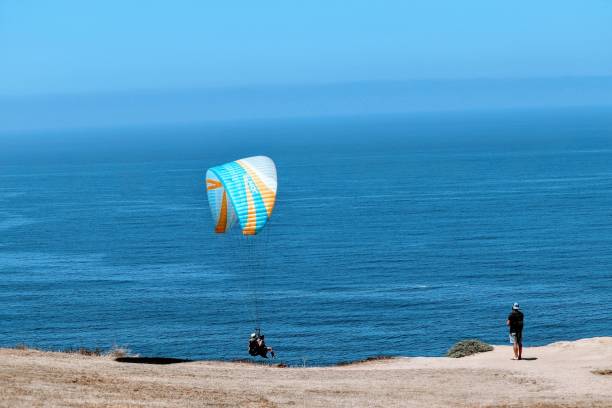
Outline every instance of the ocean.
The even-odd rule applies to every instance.
[[[248,358],[247,339],[258,325],[282,362],[292,365],[328,365],[380,355],[407,356],[439,356],[460,339],[475,338],[494,344],[509,343],[505,321],[513,302],[519,302],[526,316],[524,339],[526,347],[563,340],[612,335],[612,117],[610,110],[581,108],[546,111],[459,112],[336,118],[270,120],[116,129],[78,130],[0,135],[0,347],[22,344],[45,349],[125,347],[143,356],[231,360]],[[263,234],[247,240],[237,234],[215,235],[206,196],[204,175],[209,167],[246,156],[269,155],[277,164],[279,191],[273,215]]]

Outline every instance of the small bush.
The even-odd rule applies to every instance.
[[[492,351],[494,347],[479,340],[473,339],[463,340],[455,344],[447,353],[447,357],[456,358],[464,357],[478,353]]]

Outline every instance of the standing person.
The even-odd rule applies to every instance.
[[[513,344],[514,358],[516,360],[522,360],[522,335],[523,327],[524,315],[520,309],[519,304],[515,302],[512,307],[512,311],[509,315],[506,323],[509,327],[510,335],[510,339]]]

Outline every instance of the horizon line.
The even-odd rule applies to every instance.
[[[612,80],[612,73],[597,75],[572,75],[538,76],[498,77],[491,76],[456,78],[435,78],[385,79],[370,79],[343,81],[301,82],[241,84],[211,85],[199,85],[191,87],[181,86],[177,87],[107,89],[95,89],[75,91],[58,92],[54,91],[48,92],[0,93],[0,99],[60,98],[69,97],[96,96],[109,96],[131,94],[176,94],[197,93],[244,90],[243,91],[268,89],[272,90],[291,89],[325,88],[358,85],[372,85],[376,84],[385,85],[416,83],[436,83],[440,84],[449,83],[494,82],[500,83],[507,82],[553,81],[554,82],[566,80],[570,81],[583,80]]]

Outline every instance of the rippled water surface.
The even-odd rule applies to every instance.
[[[525,343],[531,345],[612,333],[612,122],[607,115],[561,114],[517,118],[513,115],[441,119],[344,119],[340,121],[254,124],[252,128],[157,129],[153,138],[146,130],[72,135],[50,134],[41,146],[31,143],[39,134],[11,144],[11,156],[0,162],[0,347],[22,343],[45,348],[126,346],[139,354],[204,359],[246,358],[246,338],[259,323],[282,360],[292,363],[328,364],[380,354],[403,355],[441,355],[458,339],[477,337],[494,344],[508,341],[504,321],[513,301],[521,302],[526,316]],[[277,162],[280,191],[273,217],[264,234],[253,239],[214,235],[206,200],[204,178],[205,168],[250,154],[268,154]]]

